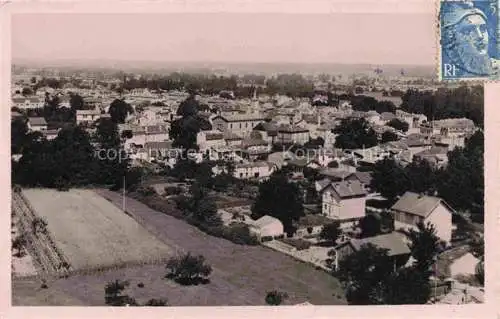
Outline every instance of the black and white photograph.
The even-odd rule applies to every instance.
[[[342,10],[294,12],[286,8],[264,12],[244,9],[229,11],[99,11],[56,10],[12,12],[9,16],[10,60],[9,82],[10,120],[10,174],[10,232],[11,306],[147,307],[264,306],[278,308],[285,306],[422,305],[458,306],[485,303],[485,82],[439,80],[437,11],[435,0],[409,1],[394,8],[394,1],[368,1],[339,1]]]

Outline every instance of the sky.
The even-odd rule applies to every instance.
[[[435,65],[436,47],[435,14],[422,9],[422,12],[376,13],[340,12],[330,13],[252,13],[236,12],[214,13],[69,13],[16,13],[11,16],[12,60],[44,61],[65,60],[94,60],[187,62],[191,61],[206,62],[227,62],[231,63],[250,62],[380,64]]]

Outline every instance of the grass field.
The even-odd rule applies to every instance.
[[[62,192],[46,189],[24,189],[23,193],[39,216],[45,218],[48,224],[48,228],[58,246],[66,256],[74,269],[111,265],[126,262],[146,260],[169,256],[173,251],[169,246],[163,243],[141,226],[132,218],[123,213],[119,208],[90,190],[71,190],[67,192]]]
[[[144,221],[146,228],[171,247],[180,247],[182,250],[204,255],[213,269],[209,285],[181,286],[165,278],[165,265],[149,265],[109,271],[98,275],[80,275],[58,280],[49,284],[49,289],[39,291],[39,283],[13,282],[12,288],[14,305],[56,305],[76,302],[91,306],[104,306],[104,287],[107,282],[117,279],[129,280],[131,284],[126,293],[143,303],[150,298],[167,298],[171,306],[184,306],[265,305],[265,296],[267,292],[276,289],[287,292],[290,297],[285,304],[295,304],[307,301],[317,305],[339,305],[346,304],[343,291],[338,280],[325,272],[296,260],[291,257],[262,246],[240,246],[224,239],[210,236],[183,221],[151,209],[135,200],[127,199],[127,211],[139,220]],[[117,205],[121,205],[121,198],[119,194],[107,191],[99,191]],[[63,300],[48,296],[55,296],[61,292],[66,296]],[[137,287],[138,282],[144,282],[144,288]]]

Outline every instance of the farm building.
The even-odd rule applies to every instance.
[[[260,218],[251,224],[250,228],[251,232],[255,234],[260,240],[272,239],[282,237],[284,234],[284,227],[280,220],[276,218],[271,216],[265,215]]]
[[[401,229],[412,229],[417,230],[417,223],[422,222],[425,224],[430,223],[434,225],[436,229],[436,234],[440,239],[449,244],[451,240],[452,226],[452,213],[455,211],[445,202],[440,198],[431,196],[423,195],[411,192],[406,192],[391,208],[394,218],[394,225],[396,230]]]

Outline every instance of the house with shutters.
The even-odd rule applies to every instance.
[[[338,221],[340,224],[341,228],[355,227],[359,220],[365,216],[366,200],[367,193],[362,183],[356,180],[343,180],[336,182],[332,182],[324,184],[319,192],[322,199],[322,214],[331,219]]]

